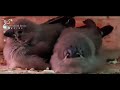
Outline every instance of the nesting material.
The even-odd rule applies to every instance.
[[[0,67],[0,74],[54,74],[56,73],[52,70],[42,70],[44,71],[38,70],[34,70],[32,67],[30,70],[24,69],[19,68],[11,69],[5,66],[1,66],[3,67]]]
[[[14,69],[10,69],[4,65],[6,64],[3,57],[2,52],[0,52],[0,74],[56,74],[53,70],[49,70],[49,68],[45,68],[47,69],[42,71],[40,70],[34,70],[34,68],[31,68],[30,70],[18,68]],[[94,74],[120,74],[120,63],[117,62],[116,64],[116,58],[115,61],[114,61],[111,63],[106,63],[105,67],[103,68],[99,71],[95,73],[91,73]]]

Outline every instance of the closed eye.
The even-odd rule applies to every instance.
[[[23,31],[18,31],[19,34],[23,33],[21,32]]]

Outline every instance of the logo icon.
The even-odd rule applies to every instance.
[[[14,20],[10,19],[4,20],[6,19],[2,20],[4,21],[3,29],[6,30],[10,29],[10,25],[9,27],[10,23]]]

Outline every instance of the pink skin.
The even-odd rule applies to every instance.
[[[89,58],[88,60],[83,58],[82,60],[80,57],[76,58],[64,59],[60,60],[62,59],[59,59],[57,52],[55,53],[54,53],[52,57],[50,62],[51,64],[52,69],[57,73],[64,74],[80,74],[87,73],[91,73],[95,72],[101,68],[99,67],[102,67],[105,63],[105,58],[103,61],[103,58],[99,56],[100,57],[95,56],[97,57],[89,57]]]
[[[77,73],[81,74],[82,73],[89,73],[93,72],[97,70],[105,64],[105,58],[100,54],[102,54],[101,51],[100,46],[98,50],[97,48],[97,53],[100,53],[95,55],[96,51],[96,48],[93,42],[94,39],[89,38],[87,35],[81,32],[80,33],[77,29],[76,31],[71,28],[67,29],[69,30],[64,30],[55,46],[53,55],[52,56],[50,61],[51,67],[56,73],[73,73],[71,74]],[[89,49],[85,49],[87,50],[83,52],[88,52],[88,57],[75,57],[67,58],[64,56],[63,56],[65,49],[66,51],[68,47],[71,46],[71,45],[80,48],[80,47],[83,48],[89,47]],[[99,43],[101,42],[101,38],[98,38]],[[98,34],[97,36],[99,36]],[[81,47],[82,46],[84,47]]]
[[[102,38],[112,32],[113,28],[111,25],[108,25],[101,28],[97,27],[94,21],[90,19],[88,19],[82,22],[86,25],[76,28],[67,28],[67,30],[64,30],[60,36],[57,43],[56,44],[54,48],[54,52],[52,56],[50,61],[52,69],[56,72],[59,73],[80,73],[78,74],[85,73],[89,73],[94,72],[100,68],[105,64],[107,58],[103,48],[101,47],[102,45]]]
[[[14,29],[7,31],[4,35],[8,37],[6,43],[5,47],[4,48],[4,54],[5,60],[6,60],[9,67],[12,68],[16,67],[27,68],[43,69],[47,69],[45,68],[50,67],[49,64],[45,63],[47,61],[42,58],[47,58],[47,60],[52,53],[52,50],[56,41],[63,29],[70,26],[74,27],[75,23],[75,22],[74,18],[70,17],[65,17],[66,16],[59,18],[60,17],[52,19],[52,21],[48,21],[45,23],[41,24],[37,24],[28,20],[24,19],[21,19],[16,22],[15,21],[15,25],[25,25],[26,27],[20,30],[18,29]],[[13,37],[16,36],[17,38]],[[52,23],[54,24],[49,24]]]
[[[4,57],[7,63],[7,65],[8,67],[13,69],[14,68],[18,68],[18,67],[22,68],[26,68],[30,69],[32,68],[39,69],[43,69],[41,70],[48,68],[46,67],[50,67],[49,64],[45,63],[43,59],[44,58],[41,58],[35,55],[25,55],[25,54],[27,50],[24,46],[23,44],[13,43],[14,42],[11,38],[7,38],[6,41],[6,43],[3,51]]]

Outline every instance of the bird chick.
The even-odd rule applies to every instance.
[[[41,69],[41,70],[45,69],[51,66],[48,64],[49,60],[49,59],[52,53],[52,50],[57,39],[64,28],[66,28],[67,27],[60,23],[62,22],[62,21],[55,23],[58,19],[54,20],[54,24],[48,23],[37,24],[31,21],[25,19],[21,19],[16,22],[15,22],[14,26],[21,26],[21,28],[17,28],[12,27],[3,34],[7,37],[6,39],[6,43],[3,51],[4,57],[6,61],[9,68],[19,68],[17,67],[24,68],[28,68],[28,69],[32,68],[37,69]],[[67,20],[66,21],[67,23]]]
[[[105,62],[105,57],[101,54],[103,53],[101,48],[102,42],[102,37],[106,36],[107,35],[112,32],[113,27],[109,25],[105,26],[102,28],[98,28],[95,23],[90,19],[88,19],[84,21],[85,25],[80,27],[74,28],[68,28],[62,32],[62,33],[58,39],[58,40],[54,48],[54,52],[52,56],[50,61],[51,67],[56,73],[70,73],[72,74],[77,73],[81,74],[86,73],[91,73],[95,71],[101,67]]]

